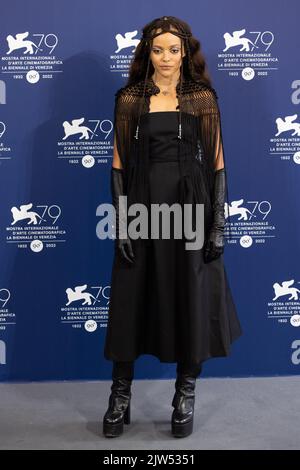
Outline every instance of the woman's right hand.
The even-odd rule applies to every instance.
[[[128,237],[127,239],[117,239],[117,244],[122,256],[128,261],[131,263],[135,262],[134,261],[134,255],[132,247],[131,241]]]

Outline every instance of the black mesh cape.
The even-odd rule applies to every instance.
[[[213,200],[214,179],[217,162],[220,158],[226,174],[226,199],[229,204],[228,179],[223,143],[221,119],[217,93],[210,85],[183,76],[181,86],[179,82],[176,89],[179,106],[178,149],[181,176],[179,190],[181,203],[204,203],[205,219],[205,235],[209,231],[213,218],[212,208]],[[115,94],[114,121],[114,137],[118,152],[124,171],[124,177],[128,206],[136,202],[142,203],[149,207],[148,167],[149,161],[149,146],[148,137],[143,121],[143,116],[149,112],[151,96],[160,92],[151,77],[140,81],[135,84],[127,85],[119,89]],[[192,131],[192,138],[185,139],[187,125]]]

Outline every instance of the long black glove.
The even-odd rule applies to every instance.
[[[224,251],[224,247],[225,243],[224,238],[225,216],[224,212],[225,194],[226,182],[225,173],[225,169],[223,168],[215,171],[214,189],[213,204],[213,223],[209,233],[207,241],[204,248],[204,259],[206,263],[208,263],[220,257]]]
[[[123,202],[119,200],[119,196],[125,196],[124,191],[124,184],[123,169],[111,167],[111,185],[112,201],[115,209],[116,215],[116,241],[118,249],[120,249],[122,256],[128,261],[132,263],[134,262],[134,255],[130,238],[119,238],[120,230],[120,223],[125,224],[126,212],[126,208]]]

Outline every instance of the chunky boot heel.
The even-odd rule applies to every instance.
[[[124,417],[124,423],[128,425],[130,424],[130,401],[125,412]]]

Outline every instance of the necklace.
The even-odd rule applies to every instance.
[[[152,78],[154,84],[159,88],[161,93],[165,96],[170,95],[171,93],[170,89],[162,90],[160,89],[159,84],[158,86]]]

